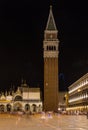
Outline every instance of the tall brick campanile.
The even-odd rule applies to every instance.
[[[57,111],[58,109],[58,91],[59,89],[58,90],[59,80],[58,82],[59,77],[58,74],[59,76],[58,69],[58,53],[59,55],[58,47],[59,41],[57,37],[58,33],[54,19],[52,11],[52,6],[50,6],[50,10],[48,19],[46,27],[44,34],[44,39],[43,43],[44,53],[43,52],[44,60],[44,110],[47,111]]]

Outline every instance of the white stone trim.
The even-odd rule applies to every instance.
[[[58,58],[58,56],[59,52],[57,51],[53,52],[55,51],[44,51],[44,58],[48,57],[46,58],[53,58],[51,57]]]

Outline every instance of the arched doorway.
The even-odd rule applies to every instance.
[[[22,104],[20,102],[16,102],[14,105],[14,111],[21,111],[22,109]]]
[[[25,111],[29,111],[30,110],[30,106],[31,105],[27,104],[25,106]]]
[[[37,107],[34,103],[32,106],[33,112],[36,112],[37,111]]]
[[[0,112],[4,112],[5,106],[4,105],[0,105]]]
[[[10,112],[11,110],[11,105],[9,104],[7,104],[6,108],[7,106],[7,112]]]

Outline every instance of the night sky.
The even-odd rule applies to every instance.
[[[40,86],[42,89],[43,85],[43,46],[44,32],[46,25],[49,13],[49,6],[52,5],[53,7],[53,12],[56,24],[58,31],[58,37],[60,41],[59,48],[59,74],[58,74],[60,81],[60,90],[67,90],[68,86],[70,85],[79,78],[88,72],[88,18],[87,3],[83,1],[82,2],[78,0],[70,1],[72,0],[56,0],[52,2],[53,1],[43,0],[31,0],[0,0],[0,91],[8,89],[10,89],[10,87],[14,85],[16,88],[21,82],[21,78],[26,79],[29,86],[36,87]]]

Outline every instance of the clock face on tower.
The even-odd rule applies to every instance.
[[[56,34],[46,34],[46,39],[56,39],[57,35],[56,37]]]
[[[48,39],[52,39],[53,37],[53,35],[51,34],[47,34],[46,37]]]
[[[51,40],[53,36],[51,33],[50,36]]]

